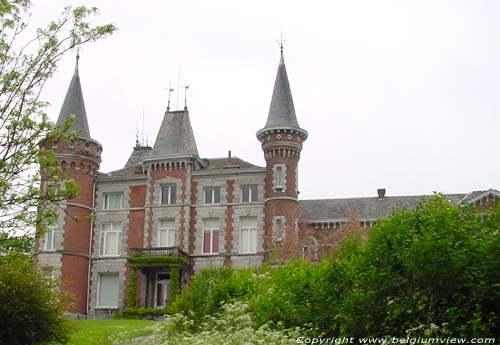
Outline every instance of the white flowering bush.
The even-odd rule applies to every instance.
[[[253,344],[296,344],[296,339],[305,333],[302,329],[298,328],[288,329],[281,329],[280,324],[273,327],[268,323],[261,326],[256,329],[253,326],[253,316],[248,310],[248,304],[239,301],[232,303],[224,303],[220,312],[213,316],[207,316],[199,327],[199,331],[193,333],[193,321],[187,316],[183,314],[176,314],[170,318],[163,322],[159,323],[154,332],[155,336],[144,341],[140,344],[154,345],[158,344],[215,345],[225,344],[230,345]]]

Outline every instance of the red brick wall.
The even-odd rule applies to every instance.
[[[89,261],[86,257],[64,254],[62,260],[61,276],[62,286],[62,292],[69,293],[74,296],[74,303],[68,309],[68,311],[82,314],[86,314],[86,310],[88,281],[88,265]]]
[[[129,221],[128,244],[128,250],[130,255],[131,253],[130,249],[135,248],[140,248],[144,246],[144,232],[145,216],[145,212],[142,208],[141,210],[131,210],[129,213]],[[130,186],[130,195],[129,208],[139,208],[144,207],[146,199],[146,188],[145,184],[140,186]]]

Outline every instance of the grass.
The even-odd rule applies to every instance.
[[[148,335],[152,333],[152,326],[158,323],[156,321],[144,320],[80,320],[75,321],[76,329],[69,342],[68,345],[93,345],[112,344],[113,340],[117,343],[123,343],[127,340],[134,338]]]

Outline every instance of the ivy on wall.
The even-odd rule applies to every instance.
[[[180,271],[181,266],[187,266],[190,264],[188,260],[182,257],[172,256],[147,256],[137,253],[129,258],[131,264],[131,268],[128,286],[128,295],[126,301],[126,305],[129,307],[137,307],[137,300],[136,296],[137,292],[137,269],[159,267],[170,267],[170,285],[169,300],[172,304],[176,299],[179,293]]]

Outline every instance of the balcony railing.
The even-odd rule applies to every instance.
[[[133,254],[138,254],[142,256],[173,256],[182,257],[186,259],[187,260],[189,260],[189,255],[185,252],[177,247],[156,247],[152,248],[133,248],[132,250]]]

